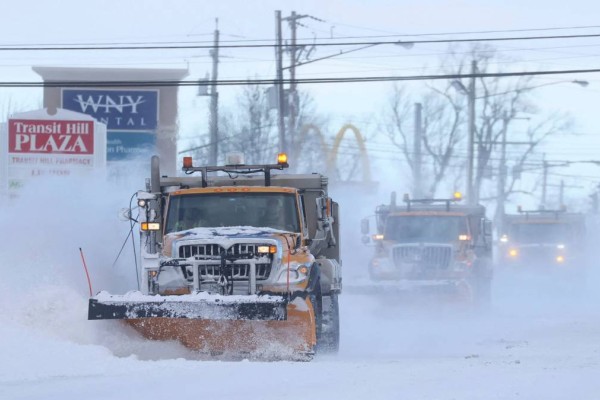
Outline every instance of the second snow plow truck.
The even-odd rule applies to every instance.
[[[191,157],[184,157],[184,177],[164,177],[160,175],[158,157],[152,157],[151,174],[146,190],[137,192],[141,233],[141,254],[140,291],[121,295],[111,295],[103,291],[89,300],[89,319],[123,319],[146,338],[157,340],[177,340],[189,348],[213,355],[244,355],[272,358],[310,359],[316,350],[337,351],[339,343],[339,319],[338,296],[341,292],[341,273],[338,206],[328,195],[327,178],[319,174],[271,174],[272,170],[282,170],[288,166],[286,154],[280,154],[276,165],[244,165],[242,159],[230,160],[226,166],[193,166]]]
[[[492,276],[492,242],[490,221],[485,218],[485,208],[480,205],[463,205],[457,204],[463,197],[457,192],[452,199],[411,199],[408,194],[404,195],[404,206],[397,205],[394,191],[389,205],[378,205],[375,215],[377,232],[372,236],[375,249],[375,253],[369,264],[369,275],[373,283],[369,285],[369,292],[414,291],[437,293],[450,293],[454,298],[458,294],[475,305],[486,306],[490,300],[490,287]],[[361,228],[365,243],[370,242],[368,220],[364,219]]]

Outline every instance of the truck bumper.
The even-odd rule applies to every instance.
[[[254,296],[253,301],[238,299],[228,299],[229,296],[207,295],[197,298],[190,296],[147,296],[139,295],[135,300],[127,295],[119,296],[105,294],[89,300],[88,320],[115,319],[164,318],[205,320],[247,320],[278,321],[287,320],[287,302],[282,296]]]

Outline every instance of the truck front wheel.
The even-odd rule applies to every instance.
[[[333,293],[328,296],[323,296],[323,320],[321,336],[320,340],[318,344],[319,351],[326,353],[337,353],[339,349],[340,333],[340,322],[339,311],[338,294]]]

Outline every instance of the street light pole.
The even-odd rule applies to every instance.
[[[474,59],[471,64],[471,76],[468,93],[469,117],[468,142],[468,154],[467,177],[467,197],[469,205],[474,205],[478,203],[478,197],[475,192],[473,181],[474,153],[474,139],[476,126],[475,125],[475,112],[476,84],[475,75],[477,67],[477,63]]]

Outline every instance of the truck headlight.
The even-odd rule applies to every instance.
[[[277,247],[274,245],[262,245],[257,247],[257,253],[260,254],[273,254],[277,252]]]

